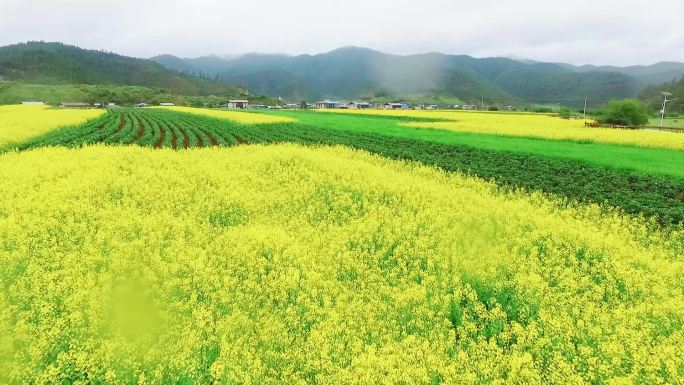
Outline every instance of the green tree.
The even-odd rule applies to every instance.
[[[633,99],[628,99],[624,100],[613,100],[608,103],[605,108],[602,117],[599,119],[600,123],[627,126],[642,126],[648,123],[649,117],[645,107],[641,101]]]
[[[559,110],[558,116],[564,119],[568,119],[572,117],[573,116],[573,112],[570,108],[566,107],[564,107]]]

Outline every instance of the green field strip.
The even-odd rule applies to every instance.
[[[492,179],[504,186],[542,191],[581,202],[607,204],[620,208],[630,214],[657,217],[660,222],[666,224],[684,223],[684,183],[681,179],[656,175],[636,174],[610,167],[600,167],[586,162],[542,156],[480,149],[466,146],[457,146],[375,134],[353,134],[338,130],[335,135],[330,129],[315,133],[316,128],[311,128],[306,134],[302,135],[300,143],[338,144],[368,151],[394,159],[412,160],[451,171],[460,171],[487,179]],[[258,135],[249,136],[250,141],[259,142]]]
[[[366,130],[288,123],[253,125],[244,125],[229,121],[177,112],[146,110],[134,113],[144,115],[145,119],[154,120],[156,126],[165,125],[176,139],[174,147],[173,139],[169,139],[169,146],[177,148],[196,145],[195,130],[202,129],[212,131],[232,144],[291,142],[309,145],[342,145],[367,151],[393,159],[408,160],[438,167],[448,171],[458,171],[494,181],[502,187],[532,191],[536,190],[584,203],[598,203],[620,208],[628,214],[655,217],[660,223],[668,225],[684,223],[684,179],[657,173],[638,172],[625,168],[604,165],[599,163],[559,156],[540,155],[526,151],[512,151],[497,147],[473,146],[471,142],[462,143],[452,141],[447,143],[431,140],[423,140],[413,135],[387,135],[376,130]],[[81,128],[75,128],[73,132],[82,133],[92,132],[97,124],[90,123]],[[28,147],[47,144],[61,144],[44,138],[42,142],[33,141]],[[634,157],[649,150],[625,147]],[[535,140],[538,145],[567,145],[567,143]],[[502,139],[495,136],[471,135],[489,140]],[[116,114],[110,114],[109,121],[116,125]],[[408,129],[412,132],[431,133],[436,131]],[[513,140],[529,144],[529,139],[514,138]],[[599,148],[621,147],[598,145]]]
[[[62,128],[31,139],[16,147],[20,149],[48,145],[64,145],[78,138],[92,133],[102,129],[107,124],[111,121],[111,117],[108,113],[94,120],[86,123],[79,126]]]
[[[57,144],[63,144],[69,146],[78,146],[91,143],[95,143],[99,141],[107,135],[115,130],[118,123],[115,120],[116,117],[114,115],[110,115],[108,120],[102,125],[92,130],[87,133],[72,137]]]
[[[488,150],[503,151],[520,154],[529,154],[564,159],[584,161],[598,165],[635,171],[646,174],[668,175],[684,179],[684,151],[587,142],[560,141],[543,139],[448,131],[444,130],[413,128],[399,125],[400,120],[380,119],[372,117],[312,112],[278,112],[273,114],[283,115],[295,118],[302,124],[343,130],[360,133],[380,134],[411,139],[422,140],[445,144],[462,145]]]

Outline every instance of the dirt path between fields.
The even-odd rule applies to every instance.
[[[202,131],[208,138],[211,144],[211,146],[218,146],[218,142],[214,136],[207,131],[206,130],[202,130]]]
[[[172,136],[171,137],[171,146],[173,149],[177,149],[178,143],[176,133],[176,131],[170,127],[169,127]]]
[[[161,148],[164,144],[166,136],[166,127],[160,127],[160,136],[156,143],[154,144],[154,148]]]
[[[124,128],[126,125],[126,120],[123,114],[122,116],[121,114],[120,119],[120,120],[118,128],[116,132],[117,134],[121,132]]]
[[[201,148],[204,147],[204,142],[201,136],[202,135],[197,134],[196,137],[197,142],[196,143],[197,147]]]
[[[138,127],[138,132],[136,136],[129,142],[130,144],[135,143],[138,141],[144,136],[145,132],[145,128],[143,123],[141,122],[139,122]]]
[[[183,148],[185,149],[189,148],[190,144],[189,136],[188,136],[186,132],[183,128],[179,127],[179,130],[183,137]]]

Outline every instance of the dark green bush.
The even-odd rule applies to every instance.
[[[628,99],[626,100],[614,100],[609,102],[606,107],[603,114],[599,119],[599,123],[626,126],[641,126],[646,125],[649,121],[649,117],[645,106],[641,101],[633,99]]]

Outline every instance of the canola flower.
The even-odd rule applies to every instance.
[[[295,122],[297,119],[283,116],[278,116],[248,112],[229,110],[210,109],[175,106],[171,106],[169,107],[153,107],[156,108],[161,108],[179,112],[195,114],[221,119],[230,120],[242,124],[263,124],[284,123]]]
[[[661,232],[641,222],[595,206],[568,207],[538,194],[507,193],[488,182],[419,165],[398,162],[339,147],[310,148],[287,144],[195,149],[181,152],[134,147],[45,148],[0,156],[0,298],[0,383],[62,383],[386,384],[681,384],[684,376],[684,231]]]
[[[77,125],[98,117],[106,112],[100,109],[59,109],[46,106],[30,105],[8,105],[6,106],[0,106],[0,146],[6,146],[21,142],[25,140],[45,133],[63,126]]]
[[[399,124],[409,127],[508,136],[525,137],[558,140],[581,141],[655,148],[664,148],[676,150],[684,150],[684,135],[668,132],[653,130],[631,130],[585,127],[586,120],[570,120],[542,114],[457,111],[394,110],[333,110],[337,112],[344,111],[350,113],[373,114],[387,116],[407,117],[436,119],[445,121],[425,122],[403,122]]]

